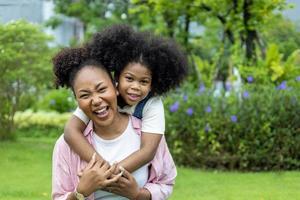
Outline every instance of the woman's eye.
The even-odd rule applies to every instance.
[[[87,94],[84,94],[80,95],[80,98],[86,99],[88,96]]]
[[[103,88],[99,88],[98,91],[99,92],[105,92],[106,91],[106,87],[101,87]]]

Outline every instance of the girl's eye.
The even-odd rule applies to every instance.
[[[125,77],[127,81],[132,81],[134,79],[131,77]]]
[[[141,83],[145,85],[149,83],[149,81],[147,80],[142,80]]]

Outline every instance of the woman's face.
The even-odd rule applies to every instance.
[[[129,63],[123,70],[120,74],[118,82],[118,90],[120,94],[125,101],[128,105],[134,105],[136,104],[147,96],[151,89],[152,77],[151,71],[145,66],[144,66],[139,63]]]
[[[109,76],[106,71],[100,68],[92,66],[87,66],[83,68],[76,74],[73,86],[74,91],[78,105],[89,118],[92,121],[99,126],[108,126],[112,124],[115,118],[117,111],[117,92]]]

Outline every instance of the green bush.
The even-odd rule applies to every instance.
[[[44,96],[38,102],[36,106],[36,110],[55,111],[60,112],[58,113],[70,112],[70,111],[75,109],[76,108],[76,104],[72,93],[71,94],[70,90],[61,88],[62,89],[56,90],[51,90]]]
[[[63,133],[63,129],[66,122],[71,115],[71,113],[66,113],[50,112],[42,111],[34,112],[31,110],[27,110],[23,112],[17,112],[14,119],[17,127],[17,135],[19,135],[27,137],[48,137],[57,136]]]
[[[232,92],[226,95],[224,94],[218,97],[214,97],[213,91],[202,86],[198,89],[191,89],[188,85],[172,94],[165,99],[166,119],[166,133],[169,145],[177,164],[195,167],[202,167],[224,169],[258,170],[281,169],[299,169],[300,165],[300,89],[300,82],[289,83],[283,82],[278,86],[267,86],[250,84],[246,84],[240,93]]]

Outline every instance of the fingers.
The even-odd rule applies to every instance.
[[[104,176],[107,177],[109,177],[113,175],[117,167],[116,164],[111,165],[113,166],[109,166],[109,169],[108,167],[104,173]]]
[[[118,181],[121,176],[122,176],[122,172],[118,174],[113,177],[113,178],[105,180],[105,185],[107,186],[112,184]]]
[[[130,179],[131,178],[131,174],[124,168],[123,169],[123,177],[127,178],[125,179]]]
[[[101,164],[101,168],[105,170],[107,170],[111,167],[109,163],[107,162],[105,162],[105,164],[104,162],[102,166]]]

